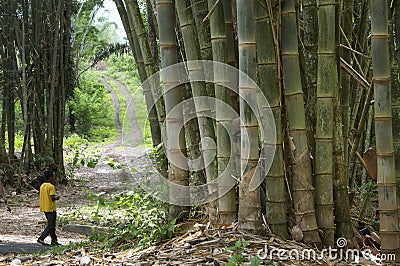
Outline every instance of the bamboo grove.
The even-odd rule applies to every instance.
[[[218,185],[219,198],[207,204],[206,208],[210,223],[224,225],[237,221],[241,229],[262,233],[268,230],[283,238],[293,238],[318,247],[334,245],[337,238],[344,237],[352,244],[355,223],[372,214],[367,211],[367,200],[361,197],[369,182],[377,182],[376,197],[379,205],[381,252],[400,254],[400,88],[398,62],[400,58],[400,1],[351,0],[114,0],[123,24],[140,79],[142,83],[162,69],[180,62],[202,60],[224,63],[236,68],[256,82],[268,104],[262,101],[255,87],[239,76],[237,94],[224,87],[227,81],[222,79],[214,83],[193,81],[209,71],[200,65],[187,64],[189,84],[178,85],[180,77],[177,73],[165,72],[155,85],[143,87],[152,139],[154,147],[162,147],[170,160],[161,173],[171,181],[184,186],[210,183],[220,175],[226,175]],[[75,1],[4,0],[0,2],[0,40],[2,119],[0,135],[0,163],[7,164],[15,158],[15,108],[20,105],[23,115],[24,149],[19,151],[21,169],[39,155],[51,157],[59,169],[63,169],[62,149],[65,119],[65,102],[75,84],[71,16]],[[202,171],[189,171],[172,163],[179,152],[190,158],[200,158],[204,166]],[[261,133],[269,129],[257,122],[256,115],[263,119],[267,109],[272,112],[275,122],[276,138],[273,142]],[[216,98],[214,107],[195,102],[192,106],[181,108],[179,104],[190,97],[204,97]],[[376,150],[377,175],[372,172],[362,153]],[[275,154],[270,168],[263,168],[268,155],[267,147],[274,144]],[[260,187],[251,190],[251,177],[254,173],[264,180]],[[240,115],[240,119],[234,119],[224,112],[222,105],[228,105]],[[197,117],[184,124],[184,130],[178,132],[188,112],[195,112]],[[176,217],[188,207],[171,206],[171,217]],[[201,115],[215,109],[215,120]],[[206,144],[203,139],[215,140],[215,148]],[[249,102],[257,106],[258,113],[252,112]],[[215,155],[214,162],[208,165],[205,160]],[[225,191],[230,184],[236,184],[235,188]],[[152,107],[152,103],[159,95],[163,95]],[[234,164],[228,164],[229,158],[234,158]]]
[[[11,177],[22,172],[15,169],[23,169],[28,172],[34,160],[46,161],[60,172],[64,173],[63,144],[65,117],[65,106],[67,97],[72,93],[74,79],[72,70],[71,35],[71,18],[72,0],[50,1],[7,0],[0,2],[0,46],[1,68],[1,87],[2,115],[0,133],[0,165],[15,165],[16,159],[20,158],[18,167],[1,167]],[[22,150],[15,151],[15,136],[17,132],[22,132],[24,141]],[[20,109],[23,117],[16,117],[16,109]],[[17,180],[20,185],[22,180]]]
[[[210,182],[227,169],[237,180],[237,187],[207,205],[209,220],[215,224],[228,224],[238,220],[241,229],[259,232],[266,226],[275,234],[287,238],[298,228],[301,232],[299,240],[319,246],[333,246],[337,237],[346,237],[351,244],[353,237],[354,217],[362,218],[366,213],[365,206],[357,208],[352,195],[359,193],[364,183],[377,178],[380,216],[380,231],[383,252],[396,253],[400,247],[397,187],[400,169],[399,126],[399,88],[397,62],[399,48],[394,46],[398,41],[399,17],[399,1],[393,1],[384,6],[380,1],[322,0],[284,1],[264,0],[181,0],[177,1],[163,0],[140,2],[136,0],[115,0],[143,82],[160,66],[164,68],[178,62],[197,60],[211,60],[232,65],[255,80],[268,101],[269,106],[257,101],[257,92],[239,78],[238,87],[239,97],[224,87],[225,80],[220,80],[215,84],[195,82],[166,91],[162,101],[149,111],[154,145],[162,144],[173,162],[174,151],[180,150],[189,157],[197,156],[199,147],[195,145],[205,138],[213,138],[216,143],[215,163],[207,166],[201,174],[176,169],[174,163],[168,163],[168,179],[183,185]],[[165,116],[185,98],[209,95],[229,105],[240,114],[241,121],[231,119],[216,105],[215,123],[199,115],[195,125],[185,124],[184,136],[180,133],[179,148],[168,143],[168,138],[179,133],[170,131],[185,115],[185,110],[181,110],[167,120]],[[243,95],[256,102],[261,116],[265,109],[270,107],[274,116],[276,129],[275,155],[270,170],[261,169],[260,174],[265,180],[261,187],[250,191],[249,177],[259,161],[262,166],[265,156],[264,143],[268,142],[247,103],[242,99]],[[376,146],[377,159],[377,177],[366,171],[367,165],[362,156],[363,152]],[[168,88],[179,79],[170,72],[170,76],[163,76],[161,85],[146,90],[146,99],[159,94],[157,87]],[[206,69],[188,64],[189,79]],[[158,60],[153,38],[156,34],[159,42],[160,56]],[[194,111],[199,114],[206,110],[207,106],[193,105]],[[243,133],[251,140],[249,146],[243,146]],[[208,149],[200,146],[200,156],[207,156]],[[164,120],[168,132],[166,136],[161,135]],[[236,158],[234,166],[227,164],[228,158]],[[157,19],[156,27],[149,22],[154,15]],[[226,128],[236,133],[231,136]],[[220,182],[218,186],[225,187],[226,183]]]

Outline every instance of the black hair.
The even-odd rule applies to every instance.
[[[53,171],[49,170],[48,170],[44,172],[44,176],[46,181],[49,181],[52,176],[53,178],[54,173],[53,175]]]

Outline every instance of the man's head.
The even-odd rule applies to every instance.
[[[54,177],[53,171],[49,170],[48,170],[44,172],[44,176],[46,181],[49,182],[49,181],[53,181],[53,177]]]

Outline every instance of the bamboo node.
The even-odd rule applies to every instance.
[[[372,34],[371,37],[372,41],[374,39],[388,39],[388,35],[386,34]]]

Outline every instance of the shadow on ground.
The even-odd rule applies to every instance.
[[[43,252],[50,249],[51,247],[52,246],[48,246],[36,244],[14,243],[6,243],[2,242],[4,243],[0,243],[0,254],[18,253],[19,254],[27,254],[38,253]]]

